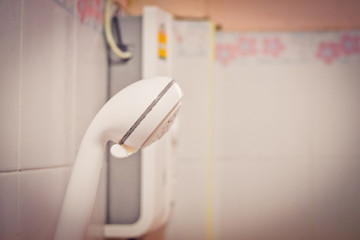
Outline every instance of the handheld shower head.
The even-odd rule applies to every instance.
[[[91,123],[86,132],[80,145],[77,157],[74,164],[59,220],[54,239],[59,240],[65,239],[70,240],[82,239],[89,222],[94,202],[102,165],[105,147],[107,142],[110,141],[117,143],[111,148],[111,153],[117,157],[125,157],[135,152],[141,148],[148,146],[163,136],[168,130],[175,119],[181,105],[182,92],[180,88],[174,80],[168,77],[156,77],[139,81],[130,85],[111,98],[100,110]]]
[[[112,112],[111,120],[101,119],[102,123],[108,125],[102,131],[106,136],[105,138],[116,143],[111,149],[111,153],[117,157],[125,157],[135,152],[139,149],[148,146],[155,141],[161,138],[165,132],[167,132],[176,116],[181,105],[182,91],[173,79],[166,77],[158,77],[140,81],[133,84],[124,89],[112,98],[115,101],[109,102],[109,106],[102,112],[98,112],[105,118],[110,117],[104,111]],[[115,112],[107,109],[114,109],[114,107],[118,110]],[[123,104],[123,100],[129,103],[130,104]],[[127,115],[125,120],[123,114]]]

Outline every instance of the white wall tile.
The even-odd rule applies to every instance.
[[[314,196],[314,228],[316,239],[326,239],[330,240],[345,239],[353,240],[360,239],[360,210],[359,206],[360,198],[360,159],[354,159],[345,161],[338,159],[339,160],[313,161],[312,166],[312,189]]]
[[[51,168],[57,166],[71,164],[75,156],[75,126],[81,126],[83,130],[88,126],[84,124],[75,125],[76,117],[83,117],[87,124],[105,101],[106,91],[106,66],[105,47],[101,30],[94,31],[91,27],[81,24],[75,7],[73,12],[65,8],[76,4],[74,0],[59,2],[47,0],[33,1],[13,0],[15,1],[0,1],[0,31],[2,35],[0,49],[1,56],[0,65],[1,79],[0,83],[1,139],[0,150],[1,154],[0,171],[20,170],[13,173],[0,173],[0,239],[52,239],[70,174],[70,168]],[[97,212],[92,219],[99,227],[104,220],[105,202],[104,186],[98,194],[100,199],[96,206]],[[93,237],[101,240],[101,232],[97,231]],[[75,116],[76,106],[80,113]],[[45,168],[42,170],[32,170],[37,168]],[[75,100],[80,103],[75,106]],[[82,133],[77,142],[82,138]],[[92,114],[86,114],[88,110]],[[76,93],[79,97],[75,98]]]
[[[182,73],[180,73],[175,70],[175,78],[184,92],[183,103],[179,115],[178,133],[179,137],[179,142],[176,152],[178,157],[184,159],[194,158],[199,159],[203,159],[208,154],[209,128],[209,119],[210,115],[209,110],[209,92],[208,73],[206,67],[201,68],[199,67],[196,72],[192,69],[199,62],[207,63],[206,58],[204,59],[179,59],[175,61],[176,69]]]
[[[21,169],[57,166],[72,163],[73,159],[72,148],[72,129],[71,124],[73,120],[72,112],[72,84],[74,80],[73,68],[74,44],[74,17],[52,1],[44,0],[40,1],[24,1],[23,22],[23,71],[21,105],[22,110],[21,121],[21,150],[20,165]]]
[[[0,2],[0,33],[1,37],[0,52],[0,112],[1,116],[0,121],[0,172],[3,171],[17,170],[18,166],[18,146],[19,102],[20,65],[20,35],[21,13],[21,0],[7,0]]]
[[[83,136],[91,121],[98,111],[105,103],[107,99],[107,63],[105,45],[102,32],[80,22],[76,20],[76,59],[75,64],[76,68],[75,105],[75,146],[78,147]]]
[[[312,221],[311,210],[311,200],[309,180],[309,168],[303,159],[291,159],[273,160],[271,156],[267,159],[248,159],[241,161],[237,159],[228,159],[221,161],[217,161],[215,165],[215,201],[214,205],[215,213],[215,239],[255,239],[262,240],[275,239],[279,240],[294,239],[312,239],[311,225]]]
[[[172,215],[170,218],[166,231],[166,239],[176,240],[179,239],[194,239],[201,240],[206,239],[206,197],[206,181],[207,167],[204,161],[179,161],[177,164],[177,183],[175,191],[175,203]]]
[[[17,208],[18,186],[18,172],[12,173],[1,173],[0,176],[0,239],[17,239],[18,233],[17,221],[18,213]]]
[[[311,79],[311,86],[312,91],[311,116],[312,120],[311,137],[312,151],[314,155],[331,156],[345,156],[349,157],[360,156],[360,109],[359,105],[360,101],[360,82],[359,80],[360,70],[357,63],[337,65],[331,68],[327,66],[318,66],[310,68],[313,75],[318,77]]]
[[[281,65],[270,66],[266,65],[252,65],[239,67],[235,65],[224,67],[217,64],[215,68],[215,152],[217,156],[258,155],[293,155],[305,154],[308,149],[309,119],[309,81],[305,66],[290,65],[285,67]]]
[[[211,46],[210,43],[211,24],[207,22],[191,21],[175,21],[174,26],[175,30],[174,39],[175,48],[174,49],[173,71],[175,80],[178,82],[184,93],[183,104],[178,117],[179,121],[178,131],[179,139],[179,143],[176,151],[178,158],[197,160],[206,158],[208,153],[210,105],[209,107],[210,91],[210,74],[212,65],[210,59]]]
[[[53,168],[55,169],[37,170],[30,170],[21,172],[19,178],[19,208],[20,220],[19,224],[20,232],[20,239],[30,239],[45,240],[52,239],[56,229],[57,222],[61,209],[71,169],[69,168]]]

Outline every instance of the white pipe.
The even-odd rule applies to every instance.
[[[111,27],[111,9],[112,4],[116,3],[116,0],[107,0],[105,5],[104,16],[104,20],[105,36],[108,43],[110,47],[115,54],[122,59],[128,59],[132,57],[132,56],[131,52],[127,51],[126,52],[121,50],[116,44],[112,34]]]

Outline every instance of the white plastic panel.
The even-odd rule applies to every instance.
[[[170,193],[174,157],[171,137],[167,135],[152,145],[144,149],[142,153],[143,168],[142,177],[142,206],[141,210],[145,217],[151,220],[147,223],[151,223],[147,230],[148,231],[156,229],[165,224],[168,220],[171,202],[169,197]],[[154,76],[168,76],[172,78],[173,74],[173,58],[172,49],[173,19],[172,15],[167,12],[155,7],[145,7],[143,10],[142,35],[143,47],[142,68],[143,66],[142,74],[143,78],[148,78]],[[160,54],[160,49],[166,50],[166,55],[165,57]]]
[[[143,8],[143,21],[142,32],[143,36],[142,69],[142,78],[149,78],[157,76],[172,76],[173,67],[172,63],[173,59],[172,53],[173,29],[173,22],[172,15],[161,9],[156,7],[148,6]],[[160,48],[166,51],[166,57],[161,57],[159,53]],[[162,35],[166,42],[160,41],[160,35]]]
[[[146,148],[142,151],[141,178],[141,197],[140,210],[141,214],[139,220],[133,224],[107,224],[105,227],[105,236],[110,237],[135,237],[140,236],[163,225],[168,219],[170,211],[170,194],[172,183],[172,168],[174,159],[170,137],[164,136],[161,140]],[[142,79],[149,78],[156,76],[165,76],[172,77],[172,16],[168,13],[155,7],[145,7],[142,22]],[[159,54],[159,48],[160,44],[162,49],[166,48],[166,57],[162,58]],[[159,41],[159,33],[166,38],[165,44]]]

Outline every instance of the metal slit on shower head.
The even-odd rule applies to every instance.
[[[126,133],[120,141],[119,143],[120,145],[124,144],[127,139],[133,132],[138,126],[141,122],[152,109],[175,82],[174,78],[173,80],[169,82],[166,86],[152,102],[143,113],[132,126]]]

